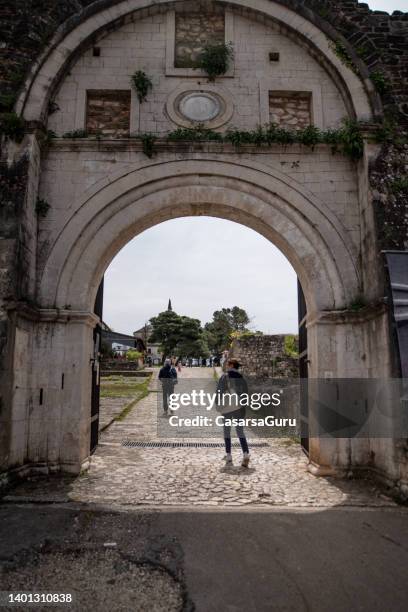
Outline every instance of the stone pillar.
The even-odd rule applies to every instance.
[[[346,310],[320,313],[308,322],[309,378],[335,379],[389,377],[390,373],[389,365],[391,361],[387,330],[383,323],[386,313],[385,307],[382,305],[374,307],[365,307],[355,311]],[[368,466],[371,460],[370,453],[370,440],[361,438],[352,439],[346,438],[310,438],[309,445],[310,471],[317,475],[341,474],[355,466]]]
[[[40,310],[40,320],[36,325],[33,349],[32,392],[32,401],[29,420],[28,461],[31,465],[78,474],[88,461],[90,449],[91,383],[93,348],[93,328],[97,321],[97,317],[91,313],[66,311]]]

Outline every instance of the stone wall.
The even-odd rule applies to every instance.
[[[362,62],[377,81],[377,86],[386,112],[400,126],[396,132],[400,135],[408,121],[408,98],[405,84],[408,77],[408,13],[396,11],[391,15],[381,11],[371,11],[367,5],[354,0],[276,0],[281,4],[288,6],[320,27],[333,42],[343,37],[350,45],[354,64]],[[0,9],[0,20],[2,27],[0,34],[0,112],[12,110],[17,94],[23,83],[31,64],[39,55],[59,26],[65,22],[64,28],[68,31],[82,20],[84,15],[98,10],[101,5],[115,4],[118,0],[107,0],[103,2],[92,0],[3,0]],[[378,216],[378,231],[382,249],[405,249],[407,244],[408,226],[408,199],[407,190],[394,191],[394,180],[406,175],[406,167],[400,158],[404,151],[404,145],[391,142],[396,139],[391,134],[390,141],[385,143],[372,178],[376,196],[374,203]],[[378,170],[384,167],[390,180],[378,180]],[[346,52],[345,62],[350,62]],[[385,81],[385,87],[380,84]],[[152,123],[148,129],[153,129]]]
[[[285,335],[254,335],[234,340],[229,352],[229,356],[237,359],[241,364],[243,374],[248,377],[261,379],[268,378],[297,378],[299,375],[298,359],[287,354],[285,350]]]
[[[282,127],[293,129],[303,129],[312,123],[311,112],[311,95],[307,93],[297,92],[269,92],[269,99],[270,121]]]
[[[130,127],[130,114],[131,92],[127,90],[123,91],[117,90],[113,91],[97,90],[88,90],[87,99],[86,126],[87,133],[92,134],[98,134],[109,137],[125,137],[129,135]]]
[[[132,361],[125,359],[101,359],[100,366],[103,373],[114,372],[116,373],[121,372],[135,371],[141,369],[143,366],[143,358],[136,361]]]
[[[175,22],[176,26],[175,41],[175,67],[193,67],[205,45],[209,43],[213,44],[225,42],[225,19],[224,12],[220,6],[214,5],[210,7],[210,11],[203,11],[198,2],[196,4],[196,12],[188,12],[176,10],[176,15]]]
[[[73,65],[63,81],[55,99],[58,109],[49,118],[47,127],[59,135],[85,127],[83,108],[86,103],[86,93],[88,89],[131,90],[130,76],[138,69],[143,69],[152,81],[153,86],[146,99],[140,106],[135,98],[131,112],[131,131],[149,132],[160,136],[178,127],[166,111],[166,105],[169,98],[178,88],[186,84],[186,74],[168,76],[167,71],[167,40],[171,35],[166,14],[159,13],[124,25],[109,33],[98,41],[100,57],[94,57],[92,48],[86,49]],[[284,89],[290,82],[290,89],[296,91],[316,91],[316,102],[321,108],[321,128],[336,127],[347,114],[347,109],[335,83],[315,58],[305,53],[301,46],[281,33],[272,22],[262,23],[234,12],[234,75],[215,86],[221,95],[225,89],[229,100],[233,100],[233,112],[229,121],[222,129],[235,126],[241,129],[256,129],[258,124],[269,122],[269,89]],[[274,68],[272,81],[269,51],[272,47],[280,49],[280,61]],[[197,86],[196,80],[187,75],[193,89]],[[256,63],[257,71],[252,70]]]

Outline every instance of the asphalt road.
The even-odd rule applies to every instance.
[[[76,604],[52,609],[77,610],[139,610],[144,611],[196,610],[200,612],[304,611],[323,612],[380,611],[405,612],[408,608],[408,508],[334,508],[322,510],[208,511],[147,511],[127,508],[121,511],[69,504],[55,505],[3,504],[0,508],[0,590],[35,588],[40,591],[78,589]]]

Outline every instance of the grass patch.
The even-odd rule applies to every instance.
[[[127,397],[137,395],[137,396],[147,388],[150,381],[150,377],[145,377],[147,378],[141,382],[139,377],[135,379],[122,376],[110,376],[108,377],[103,377],[101,382],[100,395],[101,398],[112,398],[110,399]]]

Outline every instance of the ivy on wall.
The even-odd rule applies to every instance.
[[[131,80],[132,85],[135,89],[140,105],[146,100],[149,90],[151,90],[153,85],[151,80],[144,71],[139,70],[132,75]]]
[[[321,130],[314,126],[309,126],[301,130],[294,130],[283,128],[273,123],[258,127],[256,130],[248,130],[230,129],[223,133],[217,132],[201,125],[191,128],[180,128],[167,134],[166,138],[170,142],[210,142],[229,143],[239,147],[243,145],[268,146],[275,144],[287,145],[300,144],[313,149],[319,144],[327,144],[331,146],[333,153],[341,153],[356,161],[363,156],[364,143],[362,133],[358,123],[347,120],[340,129]],[[138,135],[137,138],[145,139],[147,135]]]
[[[273,123],[261,126],[254,130],[242,130],[231,128],[223,133],[212,130],[200,124],[195,127],[187,128],[179,128],[167,134],[164,138],[169,142],[210,142],[229,143],[239,147],[244,145],[269,146],[276,144],[285,145],[300,144],[313,149],[319,144],[329,144],[333,153],[341,153],[355,161],[361,158],[363,154],[364,144],[361,127],[358,123],[350,120],[345,120],[342,126],[337,129],[322,130],[312,125],[300,130],[293,130],[281,127]],[[154,155],[154,146],[158,136],[150,133],[139,133],[129,137],[141,140],[145,154],[150,158]],[[89,136],[85,130],[73,130],[75,131],[63,133],[62,138],[67,139],[83,139]],[[102,136],[94,135],[95,139],[100,140]]]

